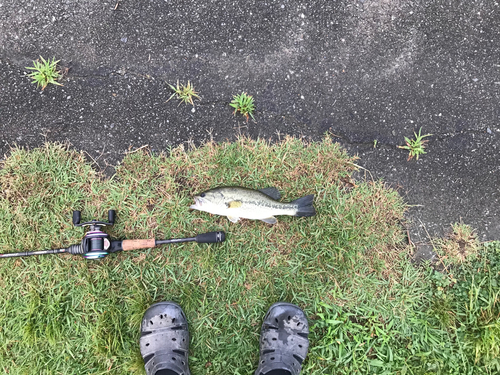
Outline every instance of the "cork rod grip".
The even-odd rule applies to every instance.
[[[140,249],[149,248],[154,248],[155,246],[155,239],[139,239],[135,240],[123,240],[122,243],[122,248],[124,251]]]

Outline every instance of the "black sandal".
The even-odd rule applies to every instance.
[[[260,354],[259,365],[254,375],[264,375],[274,370],[286,371],[293,375],[298,375],[301,370],[302,364],[307,354],[309,344],[308,335],[309,334],[307,317],[303,311],[297,306],[293,304],[283,302],[279,302],[272,305],[269,309],[264,319],[261,331],[260,350]]]
[[[146,375],[154,375],[161,370],[169,370],[181,375],[190,375],[188,364],[188,358],[189,336],[187,320],[182,308],[178,304],[171,302],[159,302],[149,307],[144,314],[141,327],[140,350],[145,363]]]

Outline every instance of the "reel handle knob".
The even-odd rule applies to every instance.
[[[109,210],[108,213],[108,221],[111,225],[115,225],[114,224],[116,217],[116,211],[114,210]]]
[[[81,211],[79,211],[75,210],[74,212],[73,210],[73,215],[72,219],[73,225],[77,225],[80,224],[81,216]]]

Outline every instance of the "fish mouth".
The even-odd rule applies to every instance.
[[[199,209],[202,205],[203,201],[201,197],[197,196],[194,197],[195,204],[191,205],[190,208],[193,209]]]

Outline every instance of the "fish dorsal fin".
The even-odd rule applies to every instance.
[[[266,187],[268,188],[260,189],[259,190],[259,191],[275,200],[279,200],[281,199],[281,195],[277,188],[273,187]]]
[[[242,201],[234,200],[235,201],[231,201],[227,203],[227,208],[238,208],[242,206]]]

